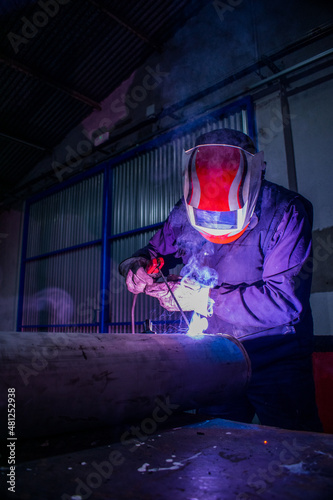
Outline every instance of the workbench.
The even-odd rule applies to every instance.
[[[16,488],[15,493],[7,492],[7,498],[25,500],[196,500],[219,500],[276,499],[291,500],[303,498],[307,500],[331,500],[333,496],[333,435],[285,430],[251,424],[243,424],[220,419],[213,419],[185,412],[181,415],[170,415],[168,421],[154,427],[149,419],[117,429],[106,428],[92,431],[17,442]],[[2,485],[6,482],[6,469],[1,467]]]

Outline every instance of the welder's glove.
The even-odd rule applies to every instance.
[[[185,278],[181,281],[169,281],[168,283],[179,304],[183,311],[194,311],[206,317],[211,315],[209,312],[209,287],[203,286],[194,280]],[[166,284],[162,282],[146,286],[145,293],[158,299],[162,307],[163,307],[169,311],[180,311]]]
[[[149,262],[149,260],[143,257],[132,257],[122,262],[119,266],[119,271],[126,279],[126,284],[128,289],[131,293],[136,294],[143,293],[147,285],[152,285],[154,282],[153,277],[147,274],[145,270]]]

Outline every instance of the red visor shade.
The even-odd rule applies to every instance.
[[[187,200],[188,205],[203,210],[219,211],[223,212],[237,210],[243,207],[246,200],[243,199],[243,187],[248,167],[245,153],[239,148],[227,146],[217,146],[210,145],[197,147],[192,153],[188,165],[189,190]]]

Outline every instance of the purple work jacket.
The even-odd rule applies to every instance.
[[[164,256],[168,266],[168,257],[181,259],[187,270],[193,263],[199,267],[213,270],[215,280],[209,296],[214,300],[213,314],[208,320],[209,324],[206,333],[228,333],[240,340],[282,334],[297,336],[304,347],[312,341],[313,327],[312,316],[309,301],[311,285],[312,256],[311,251],[312,223],[312,204],[300,195],[268,181],[263,181],[255,210],[248,227],[241,237],[233,242],[225,244],[217,244],[207,241],[188,221],[184,199],[180,200],[170,214],[164,225],[151,239],[148,245],[135,254],[150,258],[160,255]]]

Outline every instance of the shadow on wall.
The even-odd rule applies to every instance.
[[[65,291],[59,288],[45,288],[27,299],[25,307],[25,314],[28,319],[28,323],[35,324],[65,324],[70,323],[73,315],[74,307],[72,297]]]

